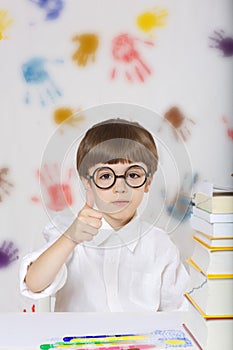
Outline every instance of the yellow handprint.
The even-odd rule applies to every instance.
[[[148,11],[141,14],[137,17],[137,24],[142,31],[146,32],[150,32],[153,28],[157,27],[161,27],[165,25],[165,20],[168,15],[168,11],[164,9],[163,10],[159,10],[156,8],[155,7],[153,11]]]
[[[8,15],[8,11],[6,10],[0,10],[0,40],[9,38],[6,36],[8,35],[4,35],[5,30],[13,23],[13,19],[9,18]]]
[[[81,122],[85,120],[85,116],[81,114],[80,116],[79,112],[81,112],[81,108],[78,108],[78,109],[74,111],[74,110],[68,107],[60,107],[55,110],[53,114],[53,118],[56,124],[60,124],[65,123],[72,126],[76,126]]]
[[[91,59],[93,63],[95,60],[95,54],[98,47],[99,42],[98,37],[96,34],[88,33],[87,33],[80,35],[75,35],[77,36],[73,37],[73,41],[79,42],[79,46],[77,50],[73,56],[73,60],[76,61],[79,66],[86,66],[88,59]]]

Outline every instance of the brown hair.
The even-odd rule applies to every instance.
[[[157,149],[153,138],[151,134],[137,122],[133,122],[118,118],[114,119],[110,119],[94,125],[87,131],[78,148],[76,159],[77,169],[80,175],[81,176],[86,177],[90,168],[91,167],[99,163],[107,163],[112,164],[121,162],[125,163],[126,162],[143,162],[148,168],[148,172],[154,174],[157,169],[158,158]]]

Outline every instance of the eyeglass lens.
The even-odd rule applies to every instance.
[[[115,173],[111,168],[107,167],[102,167],[96,170],[93,175],[93,179],[95,184],[99,187],[105,189],[111,187],[115,182],[117,177],[122,177],[124,178],[126,183],[131,187],[139,187],[143,185],[145,183],[147,175],[145,170],[143,167],[139,166],[133,166],[129,168],[128,168],[125,173],[124,175],[116,175]]]

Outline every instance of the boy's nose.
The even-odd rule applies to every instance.
[[[114,185],[114,191],[117,192],[126,192],[127,188],[127,184],[125,182],[124,178],[118,178],[117,177],[116,182]]]

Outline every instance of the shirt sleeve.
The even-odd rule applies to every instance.
[[[189,281],[189,275],[187,271],[181,261],[179,252],[176,246],[170,241],[170,245],[166,252],[164,256],[164,262],[165,260],[164,269],[162,274],[161,295],[160,302],[159,311],[169,311],[173,310],[180,311],[186,311],[188,308],[188,303],[184,295],[187,289]]]
[[[41,248],[36,251],[30,253],[23,257],[20,264],[19,275],[20,290],[21,294],[25,296],[36,300],[42,298],[54,295],[57,291],[63,287],[66,281],[67,277],[67,269],[66,264],[63,264],[61,268],[56,276],[54,280],[47,288],[40,292],[35,293],[29,290],[25,282],[25,278],[27,273],[28,267],[46,250],[58,239],[61,234],[65,232],[65,230],[69,227],[73,220],[69,218],[63,219],[58,216],[51,222],[47,224],[43,231],[43,235],[47,243]]]

